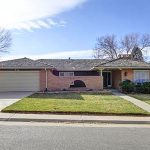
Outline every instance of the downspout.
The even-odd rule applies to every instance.
[[[46,88],[45,86],[45,92],[49,91],[48,90],[48,78],[47,69],[45,67],[45,77],[46,81],[45,79],[46,85],[45,83]]]

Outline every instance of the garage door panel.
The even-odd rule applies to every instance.
[[[11,72],[7,71],[5,72],[0,72],[0,91],[39,91],[39,71],[21,71]]]

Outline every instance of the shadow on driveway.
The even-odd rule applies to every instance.
[[[34,93],[32,92],[0,92],[0,111],[4,108],[20,100],[21,99],[30,95]]]

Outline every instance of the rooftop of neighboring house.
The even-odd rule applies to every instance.
[[[42,59],[34,60],[27,58],[20,58],[22,59],[17,59],[5,61],[1,61],[0,64],[0,69],[38,69],[51,68],[62,71],[89,71],[93,69],[104,68],[133,68],[150,69],[150,64],[146,62],[140,61],[132,60],[128,58],[121,58],[115,59],[110,61],[102,59]]]

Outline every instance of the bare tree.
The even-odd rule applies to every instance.
[[[4,29],[0,29],[0,52],[7,52],[7,50],[11,45],[12,38],[11,37],[11,33],[8,31]]]
[[[140,40],[140,46],[139,46],[141,49],[142,50],[148,47],[150,47],[150,34],[143,34]]]
[[[121,45],[121,47],[122,49],[125,54],[130,54],[132,51],[134,47],[138,47],[139,41],[139,34],[135,33],[130,34],[126,35],[121,39],[120,43]]]
[[[118,56],[119,51],[118,46],[118,45],[115,35],[106,35],[108,36],[103,36],[97,39],[97,43],[94,50],[94,57],[98,59],[99,58],[104,58],[104,57],[108,59],[116,59]]]
[[[115,35],[109,35],[103,36],[98,38],[97,41],[94,51],[94,57],[98,59],[100,58],[111,59],[115,59],[119,57],[119,54],[127,54],[127,56],[133,52],[131,51],[135,48],[139,48],[142,52],[146,48],[150,47],[150,34],[146,34],[140,35],[136,33],[131,33],[133,34],[128,34],[123,37],[122,39],[118,40],[117,39]]]

